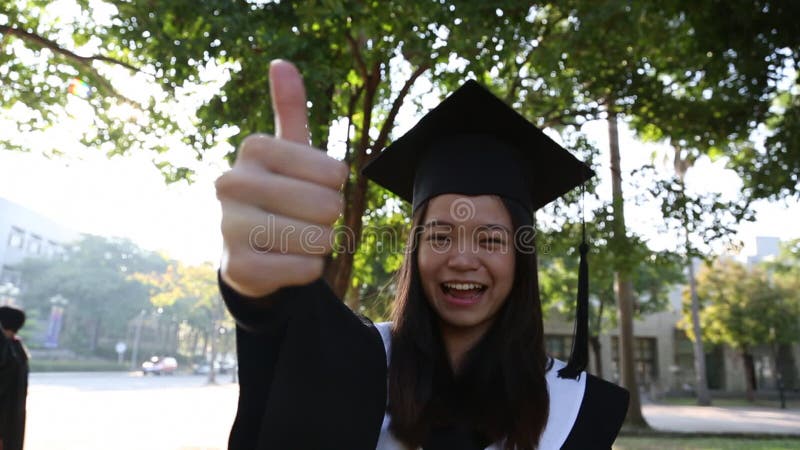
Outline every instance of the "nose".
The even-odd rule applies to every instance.
[[[477,270],[480,266],[480,261],[477,254],[473,250],[454,248],[448,260],[448,267],[455,270],[466,271]]]

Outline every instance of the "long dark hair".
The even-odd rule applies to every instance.
[[[548,419],[549,399],[545,377],[550,362],[544,350],[542,317],[538,285],[536,257],[531,242],[521,242],[525,234],[518,232],[523,226],[533,230],[533,216],[515,201],[502,199],[510,214],[515,232],[515,278],[511,292],[486,334],[467,354],[457,375],[452,372],[439,329],[436,314],[429,305],[422,288],[417,261],[418,246],[427,204],[420,206],[415,213],[403,264],[398,275],[392,333],[392,347],[389,369],[389,409],[392,417],[390,429],[397,438],[413,448],[421,446],[432,431],[438,428],[465,427],[490,443],[505,439],[505,449],[534,450]],[[532,240],[532,232],[526,237]]]

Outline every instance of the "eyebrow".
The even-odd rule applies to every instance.
[[[478,227],[477,228],[478,231],[491,231],[496,230],[503,231],[511,235],[511,230],[504,225],[500,224],[485,224]],[[453,228],[456,226],[454,224],[449,222],[436,219],[433,219],[422,226],[427,229],[438,227],[444,227]]]
[[[448,227],[452,228],[455,226],[452,223],[435,219],[432,220],[424,224],[424,228],[429,229],[427,228],[442,227]]]
[[[487,231],[498,230],[503,231],[509,234],[511,234],[511,230],[507,227],[505,225],[499,224],[487,224],[477,227],[478,231],[489,230]]]

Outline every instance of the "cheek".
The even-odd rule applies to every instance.
[[[418,254],[417,266],[419,271],[420,280],[425,290],[427,295],[432,294],[428,290],[430,284],[436,284],[435,278],[437,265],[435,255],[432,255],[429,249],[421,248]]]
[[[490,263],[495,284],[499,292],[505,297],[510,293],[514,281],[515,271],[515,258],[513,254],[507,254],[503,255],[492,255],[494,257]]]

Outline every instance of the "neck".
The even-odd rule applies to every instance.
[[[454,373],[458,373],[464,360],[465,355],[470,351],[487,332],[491,322],[487,322],[476,326],[463,328],[461,327],[454,327],[440,321],[440,326],[442,337],[448,356],[451,367]]]

